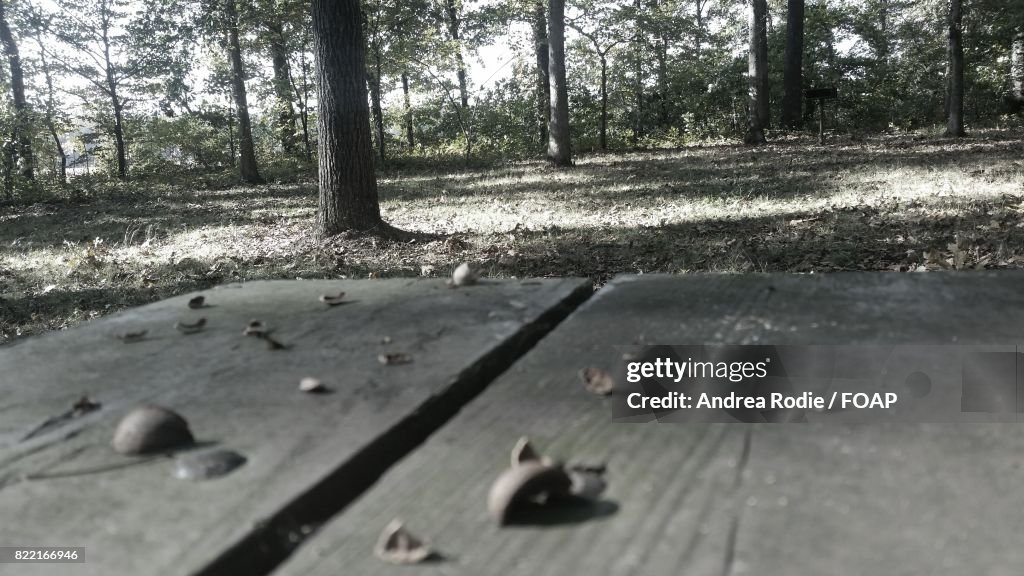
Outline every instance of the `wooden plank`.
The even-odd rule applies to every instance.
[[[0,350],[0,540],[4,545],[85,546],[87,563],[74,566],[74,574],[192,574],[207,571],[240,574],[265,573],[315,526],[372,483],[384,469],[414,447],[593,291],[588,280],[497,281],[451,290],[440,280],[256,282],[206,292],[207,307],[193,311],[185,304],[194,294],[173,298],[90,323],[66,332],[29,340]],[[110,442],[116,422],[128,409],[150,401],[174,409],[187,419],[199,442],[239,451],[249,461],[230,476],[202,483],[172,478],[173,463],[163,458],[120,469],[103,469],[126,460],[112,451]],[[40,430],[39,425],[63,413],[85,393],[103,405],[100,410]],[[264,321],[287,350],[270,350],[261,340],[241,335],[251,319]],[[67,565],[0,565],[0,574],[69,574]],[[312,396],[296,389],[304,376],[319,377],[332,392]],[[206,317],[206,329],[190,336],[175,331],[174,323]],[[411,355],[411,364],[383,365],[377,356],[391,352]],[[348,304],[328,308],[317,297],[345,291]],[[148,330],[145,340],[124,344],[114,334]]]
[[[613,424],[609,400],[585,392],[575,373],[583,366],[613,367],[621,344],[1021,344],[1024,340],[1024,273],[994,273],[621,277],[608,284],[457,416],[310,539],[275,573],[279,576],[426,574],[448,575],[683,574],[689,576],[755,574],[1013,574],[1024,564],[1024,550],[1018,544],[1024,495],[1018,488],[1024,477],[1017,462],[1024,447],[1024,435],[1014,425],[863,425]],[[589,511],[553,515],[548,524],[498,528],[487,518],[485,502],[490,483],[507,464],[510,449],[519,436],[527,434],[541,451],[563,460],[607,463],[607,500]],[[430,540],[447,559],[411,568],[387,565],[374,557],[373,546],[383,526],[398,516],[415,533]]]

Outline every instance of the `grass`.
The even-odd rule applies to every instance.
[[[962,141],[900,137],[841,140],[824,147],[805,141],[790,141],[756,149],[734,146],[693,147],[680,150],[584,156],[572,170],[556,170],[539,161],[476,169],[385,171],[379,181],[385,220],[402,229],[438,234],[437,239],[398,243],[364,238],[336,238],[321,244],[311,235],[317,201],[314,182],[207,190],[166,187],[128,191],[83,200],[0,207],[0,343],[68,326],[127,307],[225,282],[283,278],[445,276],[463,260],[473,263],[491,277],[586,276],[599,285],[619,273],[895,271],[1024,267],[1024,133],[987,132]]]

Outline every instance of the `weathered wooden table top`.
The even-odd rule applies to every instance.
[[[0,564],[0,574],[248,574],[307,575],[366,574],[676,574],[1015,574],[1024,566],[1024,548],[1020,548],[1024,438],[1018,425],[806,424],[778,425],[613,423],[608,400],[585,391],[576,374],[584,366],[612,367],[622,344],[1023,344],[1024,273],[842,274],[818,276],[623,276],[604,287],[528,351],[529,346],[590,294],[589,284],[580,281],[496,282],[451,291],[439,281],[272,282],[206,292],[211,308],[188,310],[183,296],[0,350],[0,546],[86,546],[86,564]],[[607,464],[608,489],[598,504],[551,517],[547,523],[499,528],[486,516],[486,495],[518,437],[527,435],[542,452],[567,461]],[[108,446],[115,422],[126,410],[144,401],[165,404],[186,416],[199,440],[243,452],[250,461],[228,477],[196,483],[174,479],[165,459],[107,471],[103,466],[125,460]],[[415,566],[391,566],[373,556],[380,530],[396,516],[432,543],[445,558]],[[102,403],[103,409],[24,438],[86,393]],[[240,332],[251,318],[264,319],[289,350],[270,350]],[[311,397],[295,390],[299,377],[319,376],[334,392]],[[174,321],[207,317],[208,329],[188,336],[173,331]],[[327,309],[316,296],[345,289],[353,303]],[[376,360],[383,351],[408,353],[414,362],[387,367]],[[147,339],[127,345],[111,334],[148,328]]]
[[[261,563],[287,551],[314,523],[338,509],[448,417],[593,291],[588,280],[491,281],[465,289],[448,289],[443,280],[257,282],[205,292],[207,308],[188,309],[190,294],[160,302],[0,350],[0,546],[85,546],[86,564],[0,564],[0,574],[192,575],[221,561]],[[176,410],[188,420],[198,442],[237,450],[249,461],[232,475],[203,483],[174,479],[170,460],[147,461],[132,467],[89,473],[126,460],[111,449],[110,440],[116,423],[130,408],[151,402]],[[64,413],[86,393],[103,407],[59,426],[39,430],[39,424]],[[241,335],[252,318],[264,321],[287,350],[270,350],[261,340]],[[313,395],[298,391],[299,380],[307,376],[319,378],[332,393]],[[186,336],[173,328],[176,321],[191,322],[206,317],[206,329]],[[409,355],[411,363],[384,366],[377,356],[391,352]],[[345,291],[348,304],[328,308],[317,297]],[[142,342],[124,343],[115,334],[149,330]]]
[[[647,343],[873,344],[1024,343],[1024,274],[845,274],[822,276],[767,276],[623,277],[604,287],[445,426],[309,540],[274,573],[282,576],[354,574],[519,575],[822,575],[1019,574],[1024,561],[1019,535],[1024,527],[1024,469],[1024,431],[1017,425],[857,425],[627,424],[611,422],[609,400],[586,392],[575,373],[583,366],[613,367],[618,344]],[[510,448],[524,434],[543,452],[565,461],[606,464],[608,485],[603,502],[588,510],[549,517],[550,524],[499,528],[487,516],[485,504],[490,483],[508,463]],[[385,565],[371,553],[381,528],[397,516],[447,558],[414,567]]]

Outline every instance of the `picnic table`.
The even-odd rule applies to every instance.
[[[1021,344],[1024,322],[1023,273],[978,272],[910,274],[622,276],[591,295],[590,282],[570,279],[497,280],[451,290],[440,280],[256,282],[206,291],[206,308],[189,309],[187,294],[0,349],[0,546],[84,546],[85,564],[0,564],[0,574],[204,575],[467,574],[1018,574],[1024,555],[1016,536],[1024,526],[1021,459],[1024,436],[1014,424],[615,424],[607,398],[585,391],[577,374],[584,366],[611,367],[621,344]],[[604,466],[608,488],[592,506],[570,508],[536,523],[499,527],[486,514],[487,491],[523,435],[542,453],[564,460]],[[199,444],[237,449],[248,461],[228,476],[201,483],[174,479],[168,458],[141,459],[133,466],[109,447],[119,417],[143,402],[168,406],[187,418]],[[440,558],[411,567],[382,563],[372,552],[383,527],[396,518],[432,544]],[[252,319],[262,320],[286,349],[274,350],[241,332]],[[57,418],[85,394],[101,407],[73,418]],[[305,395],[296,386],[306,375],[321,379],[329,393]],[[196,334],[180,334],[173,323],[205,317],[206,327]],[[328,307],[316,297],[343,291],[347,304]],[[138,342],[122,342],[115,335],[147,330]]]

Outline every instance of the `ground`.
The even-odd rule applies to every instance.
[[[1024,268],[1024,134],[991,130],[960,141],[914,136],[838,139],[826,146],[795,139],[758,148],[723,146],[582,156],[572,169],[558,170],[536,160],[480,169],[448,168],[385,170],[379,180],[384,219],[402,229],[427,233],[410,242],[375,241],[371,238],[338,238],[318,243],[312,232],[317,202],[314,181],[221,189],[155,186],[79,199],[0,207],[0,345],[27,335],[62,328],[130,306],[226,282],[278,278],[445,276],[463,260],[477,265],[486,277],[586,276],[598,286],[617,273],[763,272],[820,273],[847,270],[873,270],[912,274],[940,269]]]

